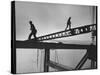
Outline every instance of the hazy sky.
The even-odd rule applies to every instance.
[[[26,40],[28,37],[30,32],[30,28],[29,21],[32,20],[38,32],[37,31],[37,36],[39,36],[47,34],[56,32],[64,30],[66,26],[66,23],[69,17],[71,16],[72,18],[71,20],[72,24],[72,28],[81,26],[85,24],[92,24],[93,22],[93,7],[91,6],[76,5],[60,4],[44,3],[28,2],[22,2],[17,1],[16,4],[16,36],[17,34],[16,39],[19,40]],[[67,41],[68,39],[77,40],[77,37],[80,41],[82,39],[83,41],[83,39],[87,40],[89,39],[90,41],[90,34],[85,34],[87,35],[82,35],[78,37],[76,36],[68,38],[67,37]]]

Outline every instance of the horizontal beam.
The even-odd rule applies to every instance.
[[[32,48],[45,49],[85,49],[89,48],[90,45],[84,45],[74,44],[70,44],[56,43],[52,43],[42,42],[38,42],[30,40],[28,41],[16,41],[16,48]]]
[[[58,63],[51,61],[48,62],[48,66],[49,66],[56,69],[60,71],[67,71],[74,70],[72,68]]]

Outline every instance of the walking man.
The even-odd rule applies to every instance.
[[[29,21],[30,26],[31,28],[30,27],[31,32],[28,38],[30,40],[33,34],[34,37],[34,40],[37,40],[36,35],[37,31],[34,25],[33,23],[32,25],[32,21]]]
[[[67,27],[64,29],[67,30],[68,26],[70,30],[71,28],[71,18],[70,16],[67,22]]]

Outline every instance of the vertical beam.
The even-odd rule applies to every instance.
[[[16,22],[15,24],[15,1],[12,1],[11,4],[11,73],[16,74],[16,42],[15,44],[16,40],[16,31],[15,28],[16,30],[15,26]]]
[[[49,67],[48,63],[50,60],[50,49],[45,49],[45,53],[44,60],[44,72],[48,72],[49,71]]]
[[[98,57],[97,58],[98,54],[97,56],[98,52],[98,49],[97,51],[98,47],[97,48],[98,44],[98,41],[97,43],[98,37],[98,6],[96,6],[96,26],[97,24],[96,29],[96,52],[97,50],[96,55],[96,68],[98,68],[98,59],[97,61]]]
[[[93,23],[96,22],[96,25],[97,25],[97,6],[93,6]],[[97,65],[97,62],[96,62],[96,64],[95,64],[95,61],[93,59],[91,59],[91,67],[93,69],[96,68]],[[97,30],[95,31],[95,34],[94,34],[94,31],[92,31],[92,44],[94,44],[94,38],[95,38],[95,36],[97,36]],[[92,55],[94,57],[97,56],[97,51],[93,51],[93,53],[91,52],[90,55]],[[96,49],[93,49],[93,50],[96,50]],[[95,53],[94,55],[93,53]],[[96,57],[96,59],[98,58]],[[96,38],[97,41],[97,38]],[[89,49],[92,50],[92,49]],[[96,26],[97,27],[97,26]],[[96,29],[97,29],[97,28]],[[96,43],[97,44],[97,43]],[[97,60],[96,60],[97,61]]]
[[[94,69],[95,67],[95,61],[93,60],[91,60],[91,68]]]

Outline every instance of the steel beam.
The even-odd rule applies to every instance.
[[[44,62],[44,72],[49,72],[49,68],[48,63],[50,59],[50,49],[45,49],[45,53]]]
[[[88,54],[87,52],[78,64],[75,69],[76,70],[77,70],[81,69],[84,64],[88,58]]]
[[[91,68],[94,69],[96,68],[95,63],[95,61],[93,60],[91,60]]]
[[[96,24],[90,24],[92,25],[87,25],[75,28],[69,29],[71,30],[62,31],[54,33],[53,33],[46,35],[38,37],[37,36],[37,40],[41,41],[54,39],[59,38],[73,36],[83,34],[91,32],[92,30],[96,31]],[[33,38],[32,40],[34,40]]]
[[[15,44],[16,40],[16,21],[15,8],[15,1],[12,1],[11,4],[11,72],[12,74],[16,74],[16,42]]]
[[[72,44],[67,44],[57,43],[53,43],[41,42],[27,41],[16,41],[16,48],[32,48],[45,49],[85,49],[89,48],[90,45],[86,45]]]
[[[72,68],[58,63],[51,61],[49,61],[48,65],[53,68],[58,70],[59,71],[65,71],[74,70]]]

